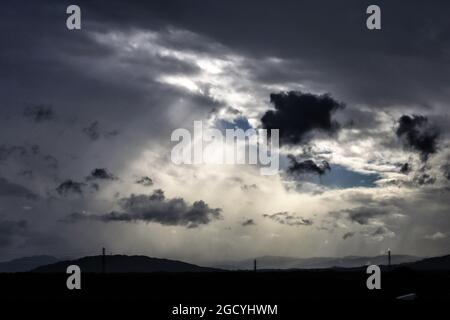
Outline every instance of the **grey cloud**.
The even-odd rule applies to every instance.
[[[3,249],[3,252],[10,251],[17,255],[17,252],[30,249],[32,250],[38,247],[47,247],[51,247],[56,243],[61,244],[65,243],[65,239],[61,236],[51,233],[44,233],[33,228],[32,223],[27,220],[16,220],[4,219],[0,217],[0,248]]]
[[[188,228],[195,228],[209,223],[222,217],[220,208],[211,208],[208,204],[201,200],[195,202],[191,205],[181,198],[166,199],[162,190],[158,189],[149,195],[133,195],[119,200],[120,212],[115,211],[101,215],[90,215],[82,213],[73,213],[67,217],[66,222],[73,222],[81,220],[95,220],[105,222],[150,222],[159,223],[163,225],[177,225],[184,226]]]
[[[313,224],[313,222],[311,219],[307,219],[288,212],[277,212],[279,213],[269,214],[264,214],[263,217],[270,219],[280,224],[282,224],[290,226],[309,226]]]
[[[23,176],[29,179],[33,179],[34,174],[33,171],[28,169],[29,170],[22,170],[16,174],[20,175],[18,176]]]
[[[33,155],[36,155],[40,153],[40,146],[36,144],[33,144],[31,147],[31,151]]]
[[[256,225],[255,221],[252,219],[248,219],[244,221],[240,224],[245,227],[249,226],[253,226]]]
[[[168,0],[163,3],[134,1],[127,2],[109,1],[108,6],[81,0],[78,4],[90,13],[86,21],[110,29],[163,29],[172,26],[186,31],[182,33],[168,33],[166,45],[175,46],[208,52],[218,51],[211,43],[220,43],[242,54],[259,57],[278,57],[288,60],[298,60],[297,67],[289,66],[288,70],[306,69],[313,85],[333,87],[326,91],[339,92],[339,96],[366,104],[370,103],[376,106],[392,105],[401,101],[422,105],[448,100],[448,90],[435,90],[449,81],[449,66],[446,56],[449,41],[447,12],[449,7],[448,2],[440,1],[432,5],[422,1],[410,1],[406,7],[403,3],[382,0],[376,3],[383,8],[383,32],[371,32],[365,28],[365,10],[372,2],[351,0],[343,4],[330,1],[304,1],[287,0],[275,9],[272,1],[234,1],[207,3],[200,1],[185,2],[180,0]],[[78,35],[83,41],[65,45],[78,53],[100,54],[82,36]],[[199,42],[195,33],[215,41]],[[275,71],[266,77],[272,80],[281,77]],[[56,13],[63,9],[60,3],[53,1]],[[57,16],[49,15],[46,20],[52,21]],[[264,24],[255,24],[254,21],[264,21]],[[41,12],[31,7],[30,12]],[[233,21],[233,28],[229,27],[229,21]]]
[[[54,119],[54,112],[52,107],[51,106],[43,105],[35,105],[37,106],[33,106],[25,108],[23,115],[32,121],[37,123],[47,121]]]
[[[28,228],[26,220],[15,221],[11,220],[5,220],[1,219],[0,222],[0,247],[4,247],[9,246],[14,243],[16,237],[20,237],[24,235]]]
[[[99,191],[100,187],[99,184],[94,182],[95,183],[90,183],[90,187],[95,191]]]
[[[450,180],[450,163],[447,163],[442,166],[442,170],[444,175],[447,180]]]
[[[27,150],[25,147],[17,145],[1,145],[0,148],[0,161],[3,161],[8,160],[9,157],[16,155],[20,156],[24,156],[27,154]]]
[[[361,206],[356,208],[346,209],[340,211],[336,211],[331,213],[333,215],[344,216],[351,221],[357,223],[361,225],[365,225],[369,224],[374,219],[388,216],[391,214],[386,207],[365,206]]]
[[[379,227],[372,232],[371,235],[372,236],[376,237],[377,236],[381,236],[386,234],[389,230],[388,231],[385,227],[381,226],[382,227]]]
[[[37,200],[38,196],[34,193],[25,187],[21,185],[11,182],[1,177],[0,178],[0,197],[18,197],[25,198],[31,200]]]
[[[62,196],[67,196],[71,194],[76,194],[81,195],[83,192],[83,188],[85,185],[85,183],[77,182],[70,179],[68,179],[61,183],[56,189],[57,193]]]
[[[330,1],[303,1],[287,0],[275,8],[272,1],[234,1],[207,3],[200,1],[185,2],[180,0],[171,0],[163,3],[130,1],[125,4],[118,1],[110,1],[107,8],[86,2],[81,3],[89,9],[92,18],[112,27],[121,28],[131,27],[152,28],[156,25],[170,25],[204,35],[238,51],[252,56],[277,57],[299,60],[299,65],[313,75],[313,84],[334,86],[340,94],[359,102],[383,106],[403,102],[422,104],[430,103],[430,99],[446,101],[449,95],[448,90],[435,90],[449,81],[449,66],[446,56],[449,40],[447,13],[449,8],[448,2],[438,1],[432,4],[421,1],[410,1],[407,6],[400,2],[381,0],[376,3],[383,9],[383,32],[371,32],[365,28],[365,10],[372,2],[353,0],[342,3]],[[276,70],[266,77],[277,78]],[[120,18],[112,13],[121,12]],[[254,21],[265,21],[255,25]],[[233,28],[228,24],[233,20]],[[289,67],[294,70],[299,68]]]
[[[354,236],[354,232],[348,232],[344,234],[342,238],[345,240]]]
[[[83,128],[83,132],[88,136],[90,140],[95,141],[99,139],[100,137],[99,121],[94,121],[87,127]]]
[[[140,178],[136,181],[136,184],[139,184],[143,186],[148,187],[152,186],[154,183],[152,179],[151,178],[147,176],[144,176]]]
[[[226,108],[226,112],[229,114],[236,116],[241,115],[242,113],[241,111],[235,108],[229,106]]]
[[[112,138],[118,135],[119,134],[119,130],[106,131],[102,128],[99,121],[94,121],[89,125],[82,130],[83,132],[90,140],[95,141],[102,137],[107,138]]]
[[[287,155],[290,162],[287,172],[292,175],[312,174],[316,174],[320,176],[324,174],[328,171],[331,171],[331,168],[328,162],[324,160],[321,163],[317,164],[312,160],[308,159],[309,160],[300,161],[296,159],[294,155]]]
[[[374,240],[381,241],[385,239],[386,238],[395,236],[395,233],[384,226],[381,226],[377,227],[373,230],[365,232],[364,234],[369,237],[373,238]]]
[[[420,173],[422,174],[418,174],[413,178],[413,182],[420,186],[423,185],[430,185],[435,183],[436,179],[435,177],[427,173]]]
[[[58,170],[59,163],[57,159],[53,156],[51,155],[48,155],[44,156],[44,159],[49,166],[50,167],[56,170],[57,168]]]
[[[105,168],[96,168],[92,170],[90,174],[86,179],[87,180],[117,180],[118,178],[111,173]]]

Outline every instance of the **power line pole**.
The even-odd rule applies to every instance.
[[[104,274],[106,271],[106,257],[105,253],[106,251],[104,247],[102,249],[102,261],[101,259],[102,265],[102,273]]]
[[[254,270],[256,273],[257,269],[257,262],[255,258],[254,260]]]
[[[391,265],[391,251],[392,250],[388,249],[388,266],[390,269]]]

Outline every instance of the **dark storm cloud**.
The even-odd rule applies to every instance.
[[[28,199],[33,200],[37,200],[38,196],[34,193],[25,187],[15,183],[9,181],[1,177],[0,178],[0,197],[19,197]]]
[[[52,107],[51,106],[43,105],[35,105],[37,106],[26,107],[23,113],[24,116],[32,121],[37,123],[52,120],[54,117],[54,112]]]
[[[67,196],[71,194],[76,194],[81,195],[83,192],[83,187],[87,184],[83,183],[74,181],[70,179],[68,179],[61,183],[56,189],[57,193],[61,196]]]
[[[437,152],[437,141],[439,134],[436,129],[429,125],[427,117],[416,115],[410,116],[404,115],[398,120],[399,124],[396,132],[397,136],[404,139],[405,146],[419,152],[423,161],[428,159],[429,155]]]
[[[307,142],[311,137],[312,132],[317,130],[332,135],[341,127],[338,123],[332,119],[332,116],[337,110],[345,108],[343,104],[335,100],[330,95],[318,95],[289,91],[270,95],[270,100],[273,104],[275,109],[266,112],[261,119],[262,124],[265,129],[279,129],[280,141],[281,144],[297,144]]]
[[[14,243],[16,238],[24,235],[28,228],[26,220],[15,221],[11,220],[6,220],[0,219],[0,247],[5,247],[9,246]]]
[[[263,217],[270,219],[280,224],[291,226],[309,226],[313,224],[313,222],[311,219],[307,219],[288,212],[277,212],[279,213],[269,214],[264,214]]]
[[[335,87],[326,91],[336,92],[348,102],[371,103],[378,107],[402,103],[413,103],[419,105],[428,105],[436,101],[446,101],[450,94],[448,90],[442,89],[442,84],[450,82],[450,65],[447,60],[450,38],[448,14],[450,7],[448,1],[437,0],[432,3],[416,0],[405,2],[380,0],[376,3],[382,9],[382,31],[369,31],[366,27],[366,8],[374,2],[363,0],[351,0],[343,2],[322,0],[316,1],[283,0],[281,6],[267,0],[229,1],[204,2],[200,0],[188,1],[176,0],[143,2],[136,1],[109,1],[108,6],[83,0],[79,4],[89,12],[89,17],[112,28],[124,28],[151,29],[169,25],[203,35],[246,55],[260,57],[277,57],[297,60],[297,65],[287,67],[288,72],[281,73],[277,70],[264,75],[264,81],[284,80],[283,73],[289,77],[297,68],[309,76],[299,79],[309,83]],[[192,47],[199,44],[190,37],[185,37]],[[202,50],[215,50],[215,48],[202,47]]]
[[[256,225],[255,221],[252,219],[248,219],[244,221],[240,224],[245,227],[249,226],[253,226]]]
[[[118,178],[107,170],[106,168],[96,168],[92,170],[90,174],[90,175],[85,179],[89,181],[92,180],[117,180]]]
[[[331,171],[331,168],[328,162],[324,160],[321,163],[317,164],[312,160],[308,159],[309,160],[299,161],[294,156],[290,154],[287,156],[290,162],[287,172],[292,175],[297,176],[295,175],[310,174],[316,174],[320,176],[324,174],[328,171]]]
[[[406,103],[428,106],[437,101],[447,101],[450,93],[441,84],[449,82],[450,65],[446,59],[450,41],[448,13],[450,4],[446,1],[437,0],[432,4],[417,0],[404,3],[396,1],[381,0],[376,3],[382,8],[382,30],[373,32],[366,29],[366,7],[373,3],[369,1],[351,0],[344,3],[333,1],[306,1],[284,0],[281,5],[274,5],[273,1],[264,0],[205,2],[200,0],[188,1],[176,0],[143,2],[135,0],[125,2],[117,0],[108,1],[108,5],[98,2],[80,0],[77,4],[88,14],[83,16],[85,26],[114,30],[165,30],[168,26],[190,31],[179,34],[173,32],[164,37],[166,45],[208,52],[219,52],[213,43],[218,42],[240,53],[253,57],[277,57],[294,61],[287,66],[285,74],[289,77],[299,69],[308,76],[298,77],[290,81],[329,87],[326,91],[335,92],[347,102],[356,102],[378,106]],[[26,10],[18,10],[23,20],[29,15],[47,21],[55,21],[54,25],[48,24],[48,29],[34,28],[35,33],[43,33],[49,30],[58,30],[57,26],[61,24],[57,13],[64,12],[66,4],[58,1],[49,1],[52,15],[43,15],[37,4]],[[79,53],[100,54],[109,52],[105,47],[103,51],[92,45],[92,41],[79,32],[64,46]],[[266,82],[284,81],[279,71],[275,70],[263,76]],[[17,18],[11,15],[11,8],[5,7],[5,18]],[[207,42],[200,41],[195,33],[211,40]],[[72,42],[75,37],[79,38],[77,43]],[[253,21],[265,21],[258,25]]]
[[[81,220],[95,220],[105,222],[150,222],[159,223],[163,225],[177,225],[184,226],[188,228],[195,228],[201,225],[205,225],[222,217],[220,208],[212,208],[202,200],[194,202],[191,206],[184,199],[180,198],[167,199],[162,190],[158,189],[149,195],[132,195],[129,197],[120,199],[119,204],[121,211],[119,212],[114,211],[103,215],[89,215],[82,213],[74,213],[68,216],[65,222],[75,222]]]
[[[143,186],[148,187],[152,186],[154,183],[152,179],[151,178],[147,176],[144,176],[140,178],[136,181],[136,184],[139,184]]]

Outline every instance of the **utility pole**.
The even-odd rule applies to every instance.
[[[256,273],[257,269],[257,262],[255,258],[254,260],[254,270]]]
[[[101,259],[102,265],[102,273],[104,274],[106,271],[106,257],[105,253],[106,251],[104,247],[102,249],[102,261]]]
[[[388,249],[388,266],[390,269],[391,265],[391,251],[392,250]]]

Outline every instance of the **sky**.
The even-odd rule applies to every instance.
[[[375,3],[364,1],[173,1],[24,1],[2,1],[0,13],[0,260],[38,254],[72,257],[99,254],[104,246],[109,254],[140,254],[199,263],[245,259],[264,255],[303,257],[360,255],[379,255],[390,249],[395,254],[429,256],[449,254],[450,240],[450,40],[449,3],[445,1],[376,1],[381,10],[381,30],[366,29],[366,7]],[[192,129],[195,120],[212,129],[280,129],[280,169],[275,175],[261,175],[258,165],[176,164],[171,161],[171,133],[178,128]],[[66,7],[76,3],[81,9],[81,30],[66,29]]]

